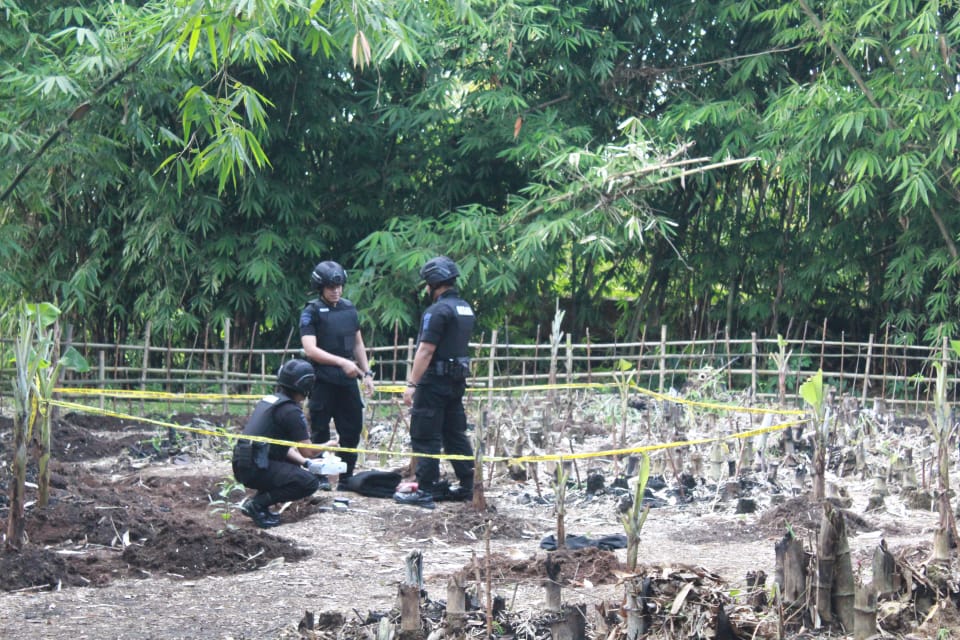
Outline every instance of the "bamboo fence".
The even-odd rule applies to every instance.
[[[709,380],[731,391],[748,391],[757,403],[778,402],[801,406],[797,394],[800,384],[821,369],[826,383],[842,397],[857,398],[864,406],[878,397],[905,410],[922,410],[932,403],[936,374],[933,363],[942,362],[948,370],[948,401],[957,401],[957,366],[946,341],[936,346],[892,344],[871,335],[866,342],[846,340],[761,338],[755,333],[749,338],[671,340],[664,326],[657,339],[628,343],[575,341],[568,334],[547,342],[515,343],[502,339],[496,331],[471,344],[473,360],[470,388],[501,392],[538,385],[615,384],[632,373],[631,382],[657,392],[680,390],[693,380]],[[60,387],[218,394],[224,396],[224,410],[232,400],[231,395],[264,393],[272,388],[276,371],[284,360],[300,355],[299,345],[280,348],[231,347],[230,324],[226,322],[213,345],[206,331],[203,345],[190,348],[153,344],[148,323],[142,344],[106,344],[70,341],[69,332],[60,347],[74,346],[86,357],[91,369],[85,373],[66,372]],[[411,340],[367,349],[379,384],[403,384],[416,346]],[[9,376],[9,369],[0,371],[0,376]]]

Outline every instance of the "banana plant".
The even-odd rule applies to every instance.
[[[628,411],[629,394],[637,371],[632,364],[624,359],[620,359],[617,364],[614,374],[614,380],[619,396],[619,405],[621,422],[620,437],[617,446],[622,447],[626,446],[626,434],[628,419]]]
[[[928,420],[937,445],[938,498],[937,504],[940,520],[934,539],[934,560],[950,562],[950,551],[948,539],[949,534],[956,535],[957,527],[950,501],[950,445],[955,428],[951,415],[951,409],[947,399],[947,368],[943,362],[933,364],[937,374],[935,386],[934,401],[935,417]],[[960,341],[953,340],[950,344],[954,354],[960,354]]]
[[[828,418],[824,400],[823,377],[822,369],[817,372],[801,385],[799,390],[801,397],[812,407],[815,432],[812,478],[813,482],[813,501],[822,501],[825,496],[825,481],[826,453],[829,435]]]
[[[7,361],[15,366],[12,384],[14,403],[14,456],[12,464],[13,480],[11,484],[6,546],[18,550],[22,544],[24,531],[25,488],[28,443],[34,438],[34,430],[40,418],[39,449],[38,507],[46,506],[49,499],[49,466],[51,442],[51,417],[49,405],[57,379],[64,367],[83,372],[90,369],[81,354],[71,347],[60,358],[56,357],[59,333],[57,322],[61,310],[51,303],[30,304],[22,301],[4,315],[3,327],[7,330],[15,329],[16,333]]]
[[[621,516],[621,520],[627,539],[627,571],[635,571],[637,565],[640,534],[650,509],[649,505],[643,506],[643,500],[650,471],[650,459],[646,453],[641,453],[642,458],[639,468],[637,482],[633,503],[628,512]]]
[[[786,380],[789,369],[789,361],[792,355],[792,350],[787,350],[788,343],[780,333],[777,337],[778,352],[771,354],[770,357],[776,366],[778,374],[778,399],[780,404],[784,405],[786,401]]]

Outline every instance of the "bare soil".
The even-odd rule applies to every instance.
[[[284,508],[281,527],[262,531],[237,511],[246,492],[232,483],[227,455],[214,440],[114,418],[70,413],[59,418],[55,425],[51,503],[42,509],[36,505],[36,466],[28,470],[27,544],[19,551],[0,552],[0,638],[265,638],[368,637],[381,617],[396,617],[397,594],[410,552],[422,552],[427,603],[443,603],[449,579],[458,572],[468,576],[478,603],[489,590],[499,607],[514,613],[512,635],[524,638],[524,612],[534,628],[544,602],[545,558],[560,564],[565,601],[580,603],[589,611],[589,637],[599,637],[602,617],[615,618],[623,603],[626,550],[604,550],[588,544],[623,532],[620,518],[631,491],[612,486],[620,466],[588,460],[572,468],[564,521],[566,532],[586,539],[588,547],[545,552],[540,541],[556,532],[555,494],[545,477],[521,479],[496,469],[486,493],[489,509],[477,514],[469,504],[441,503],[432,511],[342,491],[322,492]],[[748,572],[763,571],[772,584],[775,542],[788,530],[811,543],[815,542],[823,507],[811,503],[804,488],[754,479],[740,482],[737,494],[753,499],[755,510],[742,512],[749,503],[728,495],[729,488],[697,477],[682,491],[674,481],[657,476],[663,488],[649,494],[653,507],[644,526],[638,559],[650,575],[695,575],[698,586],[727,594],[743,590]],[[856,571],[869,574],[871,556],[882,538],[894,552],[922,564],[930,551],[937,514],[891,493],[881,510],[865,511],[873,482],[869,474],[830,477],[844,488],[844,509]],[[6,523],[10,477],[11,421],[0,418],[0,520]],[[925,630],[916,621],[889,626],[889,636],[931,638],[945,626]],[[206,415],[205,422],[236,430],[237,417]],[[876,465],[886,464],[888,451],[875,451]],[[173,419],[188,425],[197,416],[180,416]],[[361,468],[378,468],[377,460],[366,459]]]

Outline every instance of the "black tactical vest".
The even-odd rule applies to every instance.
[[[273,418],[273,413],[280,405],[295,402],[282,392],[277,392],[263,398],[256,404],[252,415],[243,430],[243,434],[265,437],[274,437],[278,436],[272,430],[274,425]],[[289,446],[269,444],[269,458],[277,460],[285,459]],[[267,444],[254,441],[252,446],[256,449]]]
[[[349,300],[341,298],[337,307],[331,307],[321,299],[311,300],[308,306],[313,308],[312,316],[317,346],[321,349],[335,355],[353,360],[356,341],[356,333],[359,327],[358,317],[355,307]]]
[[[468,344],[472,334],[475,322],[475,316],[469,304],[460,298],[455,291],[447,291],[442,294],[435,303],[436,307],[446,307],[446,312],[455,320],[441,336],[433,357],[433,362],[454,360],[467,357],[469,352]]]

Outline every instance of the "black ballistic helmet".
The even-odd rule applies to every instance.
[[[323,261],[316,265],[311,274],[311,282],[314,288],[320,290],[328,286],[336,286],[345,285],[348,276],[342,266],[335,262],[331,261]]]
[[[435,286],[442,283],[454,281],[460,274],[457,265],[453,260],[446,256],[438,256],[429,260],[421,269],[419,273],[421,279],[431,286]]]
[[[277,385],[285,389],[294,391],[305,396],[309,394],[313,386],[315,376],[313,365],[306,361],[301,359],[291,359],[282,365],[278,373],[277,380]]]

